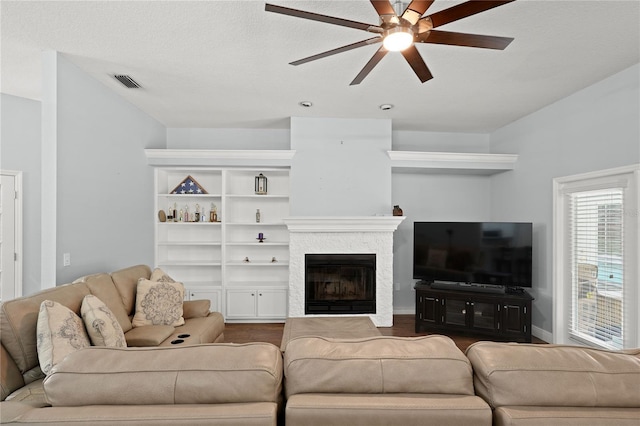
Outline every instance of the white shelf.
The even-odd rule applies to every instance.
[[[263,261],[252,261],[248,262],[240,261],[230,261],[225,264],[228,266],[241,266],[245,267],[266,266],[271,267],[284,266],[288,266],[290,262],[286,261],[282,261],[272,262],[268,260]]]
[[[388,155],[391,160],[391,164],[393,172],[410,173],[444,173],[488,175],[509,171],[514,169],[518,159],[518,155],[512,154],[463,153],[439,152],[397,151],[387,151]]]
[[[288,247],[289,243],[287,242],[266,242],[266,241],[261,243],[259,242],[227,242],[226,245],[229,246],[279,246]]]
[[[221,245],[221,241],[205,242],[183,241],[163,241],[156,243],[160,246],[212,246],[216,247]]]
[[[288,167],[293,152],[248,151],[146,150],[149,163],[157,167],[155,173],[155,262],[196,296],[209,299],[227,319],[258,320],[284,320],[287,314],[286,305],[288,288],[289,232],[283,220],[289,216],[289,203],[290,177]],[[219,222],[159,222],[156,212],[171,209],[175,206],[194,214],[197,205],[208,220],[210,208],[217,207]],[[209,194],[171,194],[172,189],[188,176],[192,176]],[[270,287],[269,292],[252,299],[236,293],[230,300],[229,293],[239,287],[256,289]],[[254,194],[254,179],[260,172],[267,176],[269,193],[264,195]],[[234,164],[232,168],[218,165],[238,160],[257,163],[249,169],[245,163]],[[259,209],[265,222],[255,222],[255,213]],[[258,233],[264,233],[266,240],[261,243],[257,240]],[[252,261],[247,263],[242,261],[247,255]],[[278,262],[270,262],[273,256]],[[274,162],[279,163],[278,167],[273,167]],[[245,306],[245,302],[256,306]],[[227,305],[233,299],[233,306]]]
[[[219,261],[214,262],[204,261],[181,261],[163,260],[158,262],[159,266],[191,266],[220,266],[223,264]]]

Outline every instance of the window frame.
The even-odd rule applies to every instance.
[[[640,164],[633,165],[563,177],[553,179],[553,331],[553,343],[585,345],[590,343],[572,336],[570,331],[572,292],[572,273],[570,249],[571,240],[569,215],[569,194],[599,189],[622,188],[624,203],[624,268],[625,284],[623,290],[623,319],[624,335],[623,348],[640,347],[640,317],[638,313],[640,305],[640,276],[639,272],[640,256],[639,248],[640,234]]]

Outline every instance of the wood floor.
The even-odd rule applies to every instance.
[[[249,324],[227,323],[225,326],[225,342],[234,343],[263,342],[271,343],[279,347],[281,342],[284,325],[284,323],[253,323]],[[379,327],[381,334],[391,336],[410,337],[427,335],[433,333],[415,333],[415,326],[414,315],[394,315],[394,325],[391,327]],[[482,339],[470,336],[448,335],[453,339],[458,347],[463,351],[471,344]],[[533,343],[546,343],[534,337]]]

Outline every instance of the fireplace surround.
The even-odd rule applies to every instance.
[[[283,221],[288,227],[290,234],[289,248],[290,252],[288,304],[288,317],[302,317],[311,315],[326,316],[340,314],[313,314],[305,312],[305,259],[307,254],[375,254],[375,313],[357,314],[356,315],[368,315],[377,327],[388,327],[393,325],[393,233],[405,218],[401,216],[375,216],[321,217],[300,216],[287,218]],[[343,315],[354,315],[354,312],[347,312]]]

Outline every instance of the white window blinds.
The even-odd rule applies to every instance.
[[[612,349],[622,349],[624,340],[623,299],[625,278],[624,273],[624,193],[622,187],[592,190],[568,193],[568,226],[570,234],[568,251],[571,275],[571,294],[568,319],[569,333],[571,337],[589,344]]]

